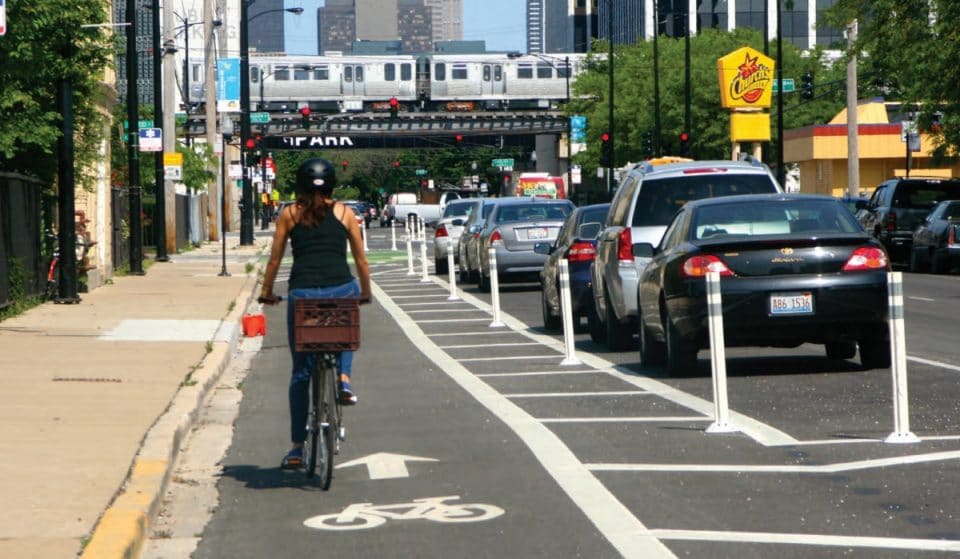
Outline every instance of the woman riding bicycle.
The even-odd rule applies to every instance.
[[[352,209],[330,197],[337,183],[335,168],[328,160],[313,158],[302,163],[296,173],[296,204],[287,206],[278,218],[270,256],[263,282],[261,300],[274,305],[279,300],[273,293],[273,287],[289,238],[293,254],[293,263],[289,279],[287,318],[288,341],[293,363],[289,394],[292,448],[282,461],[283,468],[299,468],[302,464],[309,403],[309,383],[316,354],[294,351],[294,300],[299,297],[320,298],[342,298],[359,297],[361,303],[369,303],[371,294],[370,273],[360,230]],[[357,399],[350,385],[353,351],[342,351],[337,360],[342,405],[356,405]],[[360,282],[352,276],[347,260],[346,248],[348,241]]]

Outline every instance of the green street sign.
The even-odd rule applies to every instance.
[[[429,172],[425,169],[417,169],[414,173],[418,176],[426,176],[428,173]]]
[[[255,112],[250,114],[250,124],[266,124],[270,122],[271,118],[269,113],[265,112]]]
[[[153,120],[138,120],[138,129],[150,128],[154,128]],[[123,129],[126,130],[129,128],[129,121],[125,119],[123,122]]]
[[[491,165],[493,167],[514,167],[514,159],[510,158],[505,158],[503,159],[493,159]]]
[[[783,92],[786,93],[795,92],[795,83],[794,79],[786,79],[782,79],[783,85]],[[773,81],[773,92],[777,92],[779,91],[777,79]]]

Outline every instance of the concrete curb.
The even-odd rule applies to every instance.
[[[212,350],[202,358],[197,369],[191,375],[192,384],[181,384],[165,411],[147,432],[125,482],[95,526],[88,543],[81,552],[80,559],[134,559],[140,556],[144,544],[149,535],[150,523],[159,510],[183,441],[192,428],[205,399],[229,365],[238,349],[241,332],[241,318],[255,297],[255,287],[260,282],[258,261],[263,249],[247,261],[254,265],[254,270],[247,275],[232,308],[222,320],[214,339],[220,338],[228,341],[212,342]],[[227,336],[219,336],[226,330]]]

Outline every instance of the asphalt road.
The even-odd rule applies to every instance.
[[[379,300],[363,310],[362,348],[356,360],[355,383],[361,405],[347,410],[347,434],[330,492],[323,492],[299,473],[281,471],[277,464],[288,446],[286,388],[290,365],[282,327],[271,328],[244,384],[239,420],[219,484],[220,504],[193,557],[294,557],[308,553],[358,557],[703,557],[707,558],[942,557],[960,554],[960,415],[957,383],[960,357],[950,323],[959,310],[960,277],[905,275],[910,428],[922,441],[915,444],[884,444],[894,427],[890,372],[858,370],[858,361],[833,362],[814,345],[793,349],[738,349],[727,356],[732,433],[706,433],[714,418],[708,353],[700,352],[699,374],[681,379],[639,367],[637,351],[609,352],[592,344],[584,332],[576,336],[578,365],[564,365],[563,338],[541,330],[539,291],[535,284],[507,284],[500,293],[505,327],[491,328],[490,297],[468,285],[460,301],[449,301],[445,283],[409,273],[406,259],[373,265]],[[370,229],[371,251],[391,246],[385,229]],[[268,324],[283,324],[279,309],[269,310]]]

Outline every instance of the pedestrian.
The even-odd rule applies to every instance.
[[[369,303],[371,295],[370,273],[360,230],[353,212],[349,207],[333,199],[332,194],[337,182],[335,167],[328,160],[313,158],[302,163],[296,173],[296,202],[285,207],[277,221],[270,257],[266,268],[260,301],[275,305],[279,300],[272,292],[288,239],[292,247],[293,262],[289,279],[287,315],[288,343],[293,363],[289,392],[292,448],[282,461],[282,467],[292,469],[302,466],[309,401],[309,382],[316,354],[309,352],[296,352],[294,342],[294,301],[299,297],[322,298],[342,298],[359,297],[361,304]],[[342,351],[337,359],[342,405],[355,405],[357,398],[350,385],[353,357],[353,351]],[[359,279],[352,276],[347,259],[346,248],[348,241]]]

